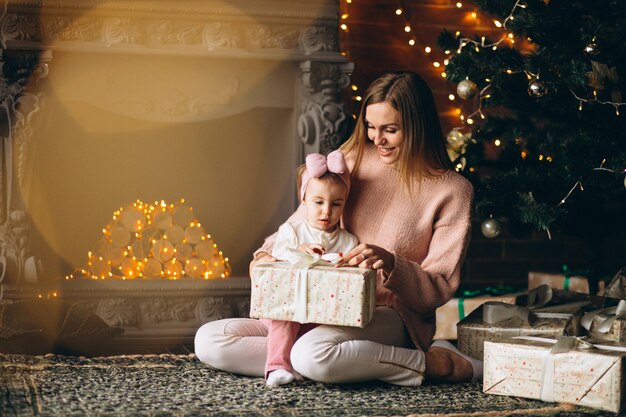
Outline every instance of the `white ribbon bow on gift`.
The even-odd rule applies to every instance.
[[[588,332],[595,317],[598,316],[597,325],[595,330],[600,333],[608,333],[611,329],[615,320],[621,320],[626,319],[626,300],[620,300],[617,306],[610,307],[585,313],[581,320],[581,324]]]
[[[316,254],[309,254],[303,251],[287,247],[288,255],[286,260],[292,265],[296,267],[308,267],[316,265],[333,265],[339,262],[342,257],[337,253],[327,253],[322,255]]]
[[[296,249],[288,248],[288,255],[286,260],[293,266],[298,269],[295,286],[294,313],[293,321],[303,323],[307,323],[307,302],[308,272],[309,268],[318,265],[333,265],[339,262],[343,258],[337,253],[327,253],[322,255],[316,254],[310,254]]]

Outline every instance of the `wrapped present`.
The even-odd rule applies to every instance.
[[[614,276],[606,287],[603,294],[605,297],[609,297],[621,299],[626,299],[626,266],[619,271]]]
[[[579,301],[571,303],[530,309],[532,308],[496,302],[487,302],[475,310],[457,325],[458,341],[458,348],[465,354],[477,359],[483,360],[483,346],[486,341],[501,341],[509,337],[534,334],[549,336],[571,335],[576,336],[583,334],[580,324],[580,320],[584,312],[583,308],[590,305],[590,301]]]
[[[485,342],[483,392],[490,394],[525,397],[549,402],[566,403],[596,408],[617,413],[624,408],[625,386],[624,377],[626,345],[610,342],[589,342],[573,337],[550,338],[530,336],[507,339],[499,342]]]
[[[626,343],[626,300],[621,300],[617,306],[609,307],[602,309],[592,311],[585,313],[581,320],[581,325],[587,330],[587,334],[589,338],[597,340],[609,340],[619,342]]]
[[[619,299],[609,298],[603,296],[556,289],[551,287],[546,283],[528,291],[527,296],[527,307],[532,308],[537,308],[547,306],[553,306],[575,302],[587,301],[590,307],[596,308],[600,308],[617,305]]]
[[[337,268],[331,265],[315,264],[310,266],[294,265],[288,262],[261,263],[253,268],[251,290],[250,317],[323,324],[363,327],[371,320],[375,306],[376,271],[364,268],[346,267]]]
[[[569,272],[565,266],[564,269],[564,273],[553,273],[532,271],[528,272],[528,289],[530,290],[545,284],[553,288],[589,294],[590,290],[589,282],[587,276],[581,275],[576,275]]]
[[[555,289],[545,284],[529,291],[526,295],[526,307],[519,306],[499,307],[499,303],[486,302],[483,306],[488,305],[486,309],[478,309],[457,324],[457,335],[459,349],[466,354],[481,360],[483,356],[483,343],[488,340],[497,341],[509,337],[536,333],[555,336],[564,334],[571,335],[579,335],[583,333],[580,322],[583,313],[591,310],[603,308],[617,304],[619,300],[593,295]]]
[[[486,302],[491,301],[497,301],[511,304],[515,304],[524,295],[517,293],[505,294],[497,296],[491,296],[465,297],[453,298],[436,310],[436,331],[433,339],[446,339],[450,340],[457,339],[457,323],[462,320],[473,311]]]

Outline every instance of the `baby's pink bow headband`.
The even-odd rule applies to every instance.
[[[306,160],[306,170],[302,173],[302,177],[300,193],[302,199],[304,199],[305,192],[309,181],[312,178],[318,178],[327,172],[331,172],[337,174],[346,185],[348,193],[350,188],[350,178],[349,171],[346,165],[343,152],[340,150],[335,150],[328,154],[327,156],[317,153],[307,155]]]

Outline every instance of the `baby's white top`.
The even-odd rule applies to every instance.
[[[301,222],[285,223],[279,228],[274,245],[272,249],[272,256],[280,260],[287,259],[288,248],[296,249],[298,245],[316,243],[321,245],[324,249],[326,253],[347,253],[358,245],[358,239],[353,235],[342,228],[338,227],[332,232],[328,232],[314,228],[306,220]]]

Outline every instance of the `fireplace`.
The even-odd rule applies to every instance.
[[[0,20],[3,82],[0,122],[2,145],[0,193],[0,225],[2,302],[52,296],[89,304],[108,324],[124,327],[125,333],[109,349],[116,351],[157,350],[191,343],[196,328],[206,321],[248,314],[249,281],[247,269],[252,252],[297,207],[294,172],[306,153],[332,149],[344,138],[348,119],[341,98],[353,66],[339,53],[337,27],[338,3],[330,0],[230,1],[129,1],[61,0],[53,3],[8,1]],[[114,210],[136,200],[153,202],[185,200],[225,256],[232,270],[214,279],[147,277],[136,279],[66,279],[98,241]]]

